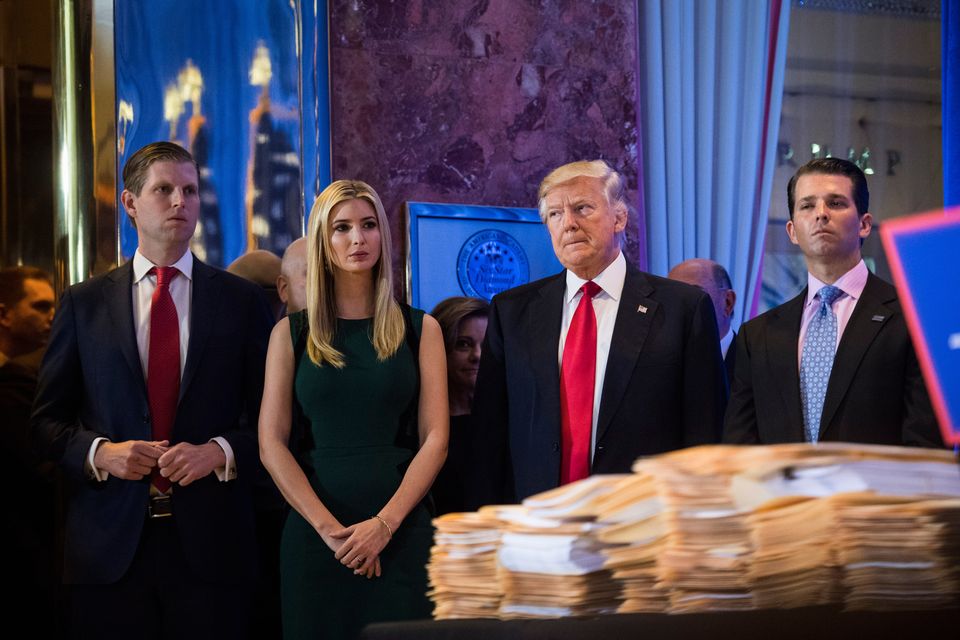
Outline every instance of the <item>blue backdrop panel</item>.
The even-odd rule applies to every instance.
[[[407,206],[408,226],[407,259],[408,297],[412,305],[429,311],[444,298],[465,295],[491,299],[496,293],[558,272],[564,269],[555,257],[549,235],[536,209],[409,202]]]
[[[888,222],[880,229],[905,311],[927,384],[946,441],[960,445],[960,294],[960,262],[955,258],[960,243],[960,207],[945,214],[938,213],[911,217]]]

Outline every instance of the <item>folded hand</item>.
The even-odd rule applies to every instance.
[[[375,517],[331,533],[334,539],[343,541],[342,545],[336,550],[335,557],[345,566],[353,569],[356,574],[370,577],[381,575],[381,569],[379,555],[389,541],[390,537],[383,525]]]

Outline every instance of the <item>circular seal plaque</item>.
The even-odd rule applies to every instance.
[[[490,300],[499,292],[526,283],[529,279],[529,265],[527,257],[522,247],[511,235],[499,230],[488,229],[476,233],[467,239],[459,251],[457,272],[460,285],[465,294]]]

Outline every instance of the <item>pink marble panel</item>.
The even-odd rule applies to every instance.
[[[536,191],[541,178],[556,166],[573,160],[604,158],[624,174],[634,199],[637,191],[637,30],[635,1],[464,0],[392,2],[388,0],[334,0],[330,3],[331,105],[334,178],[360,178],[372,184],[383,197],[399,249],[402,203],[407,200],[536,207]],[[628,235],[627,259],[638,259],[637,220],[634,215]]]

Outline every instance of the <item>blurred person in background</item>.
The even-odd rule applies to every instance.
[[[442,330],[447,358],[447,374],[450,415],[450,433],[447,460],[436,480],[432,492],[437,514],[475,510],[481,506],[472,494],[473,480],[468,477],[468,470],[472,468],[471,457],[476,454],[476,431],[470,416],[481,353],[481,345],[487,329],[489,304],[481,298],[449,297],[437,304],[431,313],[437,320]]]
[[[276,283],[281,271],[281,259],[270,251],[258,249],[246,253],[240,256],[227,267],[228,272],[243,278],[260,286],[269,303],[275,319],[279,320],[284,314],[284,305],[278,294]]]
[[[728,385],[732,379],[736,350],[732,348],[736,335],[731,325],[736,302],[736,293],[733,289],[729,274],[723,266],[712,260],[700,258],[684,260],[672,268],[666,277],[698,287],[709,295],[713,303],[717,320],[721,354],[723,356]]]
[[[306,308],[306,288],[307,266],[306,252],[307,242],[306,238],[298,238],[289,245],[283,255],[280,272],[276,282],[277,293],[282,301],[286,306],[286,313],[291,314]]]
[[[55,299],[51,276],[43,270],[32,267],[0,268],[0,439],[3,463],[0,467],[0,484],[7,490],[0,532],[0,546],[11,552],[4,571],[5,579],[15,588],[2,600],[6,623],[12,628],[30,629],[31,634],[40,637],[55,635],[60,619],[60,525],[59,475],[54,465],[42,462],[28,445],[29,420],[37,384],[36,371],[18,360],[26,355],[36,353],[46,345],[54,315]]]

